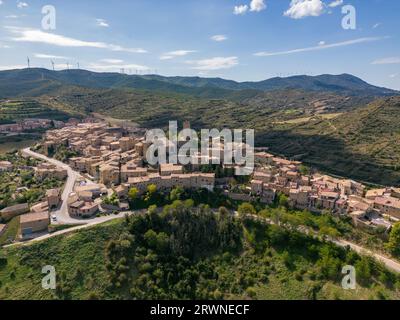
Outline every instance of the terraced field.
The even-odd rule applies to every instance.
[[[36,101],[30,100],[6,100],[4,101],[0,101],[0,124],[14,123],[16,121],[28,118],[44,118],[54,120],[66,120],[71,116],[64,112],[56,110],[47,106]]]

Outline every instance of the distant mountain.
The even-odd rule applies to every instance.
[[[400,92],[385,88],[374,86],[352,75],[346,74],[336,75],[332,75],[324,74],[326,75],[312,76],[296,76],[285,78],[274,78],[259,82],[251,82],[241,84],[243,85],[250,85],[253,89],[267,91],[279,89],[301,89],[309,91],[326,91],[344,94],[355,95],[366,95],[381,96],[398,95]]]
[[[195,87],[204,87],[211,86],[229,90],[248,90],[269,91],[287,89],[298,89],[314,91],[326,91],[357,95],[374,95],[378,96],[395,95],[400,94],[400,92],[393,90],[379,87],[371,85],[361,79],[349,74],[333,75],[326,74],[317,76],[307,76],[303,75],[284,78],[277,77],[262,81],[256,82],[237,82],[230,80],[226,80],[219,78],[182,77],[145,76],[146,78],[161,81],[165,81],[179,85]]]
[[[0,71],[0,98],[18,96],[30,94],[37,95],[45,94],[56,88],[68,85],[81,86],[91,88],[118,89],[138,89],[191,95],[199,98],[239,100],[249,98],[268,91],[291,89],[299,89],[307,91],[331,92],[344,95],[361,96],[374,96],[379,97],[383,96],[400,95],[399,91],[374,86],[354,76],[348,74],[336,75],[304,76],[297,76],[285,78],[274,78],[258,82],[238,82],[217,78],[183,77],[166,77],[155,75],[128,75],[116,73],[99,73],[82,70],[51,71],[46,69],[27,69]]]

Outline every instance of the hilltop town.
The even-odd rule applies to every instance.
[[[43,160],[35,168],[35,175],[39,180],[49,177],[61,180],[68,178],[64,188],[47,190],[45,198],[40,202],[31,205],[21,204],[5,208],[1,212],[1,216],[5,221],[20,215],[20,239],[28,239],[47,231],[49,224],[77,223],[83,219],[94,219],[104,213],[117,212],[127,212],[131,209],[128,200],[132,189],[136,195],[143,195],[152,185],[161,193],[169,192],[175,188],[196,190],[205,189],[212,191],[218,189],[227,197],[240,202],[256,202],[271,206],[279,197],[286,196],[290,208],[315,212],[328,211],[332,214],[352,217],[355,226],[362,228],[383,228],[387,233],[394,222],[400,220],[400,189],[390,187],[379,189],[369,189],[361,183],[347,179],[340,179],[309,170],[300,162],[277,157],[264,151],[255,152],[256,167],[250,178],[240,182],[243,188],[237,188],[238,183],[232,170],[236,165],[223,165],[224,146],[220,138],[214,140],[208,159],[210,166],[213,159],[212,155],[217,149],[221,156],[220,170],[232,173],[227,175],[216,175],[215,171],[205,170],[203,165],[190,165],[162,164],[154,167],[147,164],[145,156],[150,144],[145,142],[144,130],[138,129],[117,127],[92,119],[81,122],[70,122],[57,129],[48,130],[44,136],[42,143],[33,150],[23,152],[25,157],[37,157],[40,151]],[[12,163],[3,160],[0,164],[0,171],[8,171],[12,169]],[[60,149],[69,153],[63,163],[52,159],[57,158]],[[190,124],[186,122],[183,127],[189,128]],[[200,159],[202,154],[193,155]]]

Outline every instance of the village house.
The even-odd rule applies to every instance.
[[[31,213],[25,214],[20,217],[20,227],[19,232],[22,238],[23,239],[28,238],[32,236],[32,234],[48,230],[48,227],[50,223],[50,218],[48,212],[40,212],[36,213]]]
[[[45,212],[45,211],[48,212],[49,210],[48,202],[47,201],[43,201],[36,204],[31,207],[30,211],[34,213]]]
[[[123,183],[128,182],[128,179],[132,177],[139,177],[146,176],[148,173],[148,169],[146,168],[139,167],[135,164],[137,163],[127,163],[121,167],[121,182]]]
[[[373,212],[359,211],[355,211],[349,214],[352,218],[353,225],[358,228],[361,228],[366,230],[369,231],[379,228],[383,228],[387,232],[389,232],[391,228],[391,223],[380,217],[379,214]]]
[[[13,168],[13,164],[11,162],[7,161],[0,161],[0,172],[11,171]]]
[[[111,164],[105,164],[100,166],[99,171],[99,182],[105,185],[118,184],[119,184],[120,175],[118,167],[109,163]]]
[[[290,189],[289,198],[289,204],[293,207],[300,209],[305,209],[309,207],[309,196],[312,190],[311,187],[301,187],[294,189]]]
[[[149,174],[148,176],[133,178],[129,178],[128,183],[130,187],[134,187],[138,189],[139,193],[143,193],[146,192],[148,186],[152,184],[156,185],[159,189],[165,191],[173,189],[175,187],[181,187],[187,189],[198,189],[205,188],[211,190],[214,188],[215,182],[215,174],[197,173],[190,174],[173,174],[170,176],[162,176],[159,174]]]
[[[68,211],[71,217],[78,218],[87,218],[91,217],[96,214],[99,210],[99,205],[96,203],[92,201],[84,201],[79,198],[78,194],[74,193],[73,193],[69,195],[67,202],[68,207]]]
[[[131,150],[135,148],[135,144],[136,140],[134,138],[130,137],[124,137],[120,139],[119,142],[120,147],[123,152]]]
[[[400,199],[392,197],[388,196],[390,197],[379,197],[375,198],[374,203],[374,208],[378,209],[382,214],[386,214],[391,216],[397,219],[400,219]]]
[[[43,180],[47,178],[54,178],[59,180],[63,180],[68,176],[68,172],[67,169],[60,168],[54,165],[47,163],[40,163],[35,169],[35,175],[39,180]]]
[[[159,171],[161,176],[170,176],[173,174],[182,174],[183,172],[183,166],[179,165],[169,164],[161,164],[160,167],[160,171]]]
[[[107,194],[107,189],[105,185],[103,184],[94,184],[90,183],[92,184],[83,184],[75,187],[74,190],[78,195],[82,194],[87,193],[86,196],[89,192],[93,199],[96,198],[100,197]]]
[[[19,204],[5,208],[0,211],[0,217],[4,220],[9,220],[15,217],[23,214],[29,212],[29,205],[26,203],[22,204]]]
[[[265,204],[271,204],[275,201],[276,197],[277,194],[275,189],[269,188],[265,186],[264,185],[263,191],[261,195],[260,201]]]
[[[48,204],[48,206],[50,210],[55,209],[58,207],[61,202],[61,194],[60,189],[51,189],[46,191],[46,196]]]

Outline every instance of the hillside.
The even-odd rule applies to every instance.
[[[398,144],[400,136],[400,97],[393,97],[376,101],[356,110],[344,114],[332,119],[315,118],[300,124],[287,124],[276,127],[274,132],[266,132],[259,137],[276,152],[302,160],[331,172],[364,180],[387,185],[400,185],[400,148]]]
[[[71,117],[71,114],[57,110],[44,104],[42,104],[35,100],[31,100],[23,99],[25,100],[1,101],[0,99],[0,124],[14,123],[16,121],[28,118],[45,118],[47,119],[64,121]]]
[[[77,232],[67,236],[59,236],[30,246],[7,248],[0,258],[0,299],[215,299],[261,299],[284,300],[331,299],[400,299],[399,293],[392,285],[400,280],[396,276],[369,258],[361,257],[354,253],[294,232],[290,232],[275,226],[264,225],[245,218],[237,221],[222,208],[217,215],[204,207],[192,208],[177,202],[159,214],[152,211],[145,215],[138,215]],[[356,265],[358,285],[356,290],[344,290],[340,287],[341,267],[346,264]],[[55,266],[57,274],[57,287],[55,291],[41,290],[41,268],[45,265]]]
[[[129,119],[139,123],[142,127],[164,127],[168,125],[168,121],[173,120],[183,121],[190,120],[194,128],[215,127],[219,128],[228,127],[232,128],[241,127],[260,129],[277,121],[282,121],[320,114],[330,114],[352,110],[371,101],[369,97],[348,97],[322,92],[308,92],[297,90],[280,90],[263,93],[252,97],[243,99],[239,102],[222,99],[203,99],[172,93],[155,93],[151,91],[139,90],[91,89],[78,87],[68,88],[60,92],[37,98],[41,102],[59,109],[71,112],[84,112],[89,113],[94,112],[121,119]]]
[[[256,130],[256,145],[270,147],[273,152],[298,159],[327,172],[384,185],[400,185],[399,157],[400,151],[396,146],[398,127],[398,112],[395,106],[398,97],[386,98],[380,97],[397,92],[372,86],[359,79],[349,75],[331,76],[277,78],[255,83],[239,83],[218,78],[138,76],[108,73],[96,73],[83,70],[72,70],[55,72],[43,69],[26,69],[0,72],[0,97],[12,96],[8,104],[16,104],[24,100],[28,116],[32,105],[37,115],[51,114],[56,117],[83,116],[95,113],[110,118],[130,120],[145,128],[158,127],[165,128],[170,120],[189,120],[194,128],[251,128]],[[20,109],[13,115],[13,107],[10,113],[4,112],[0,117],[6,122],[13,121],[25,113]]]

